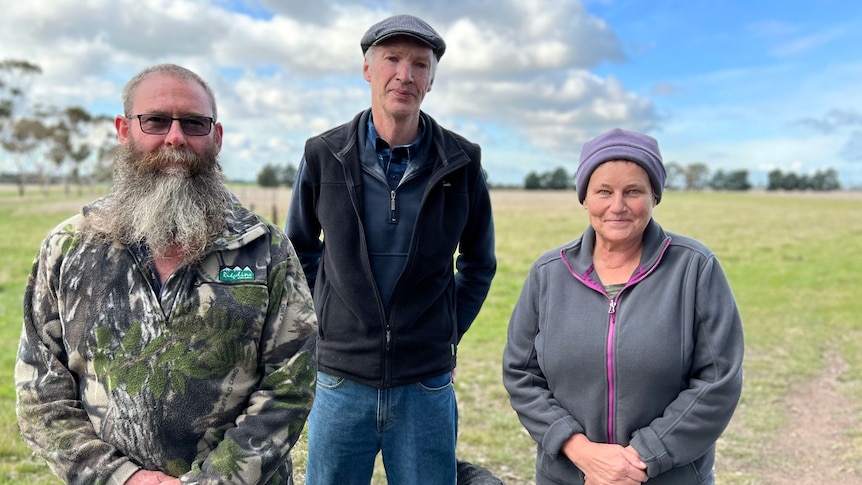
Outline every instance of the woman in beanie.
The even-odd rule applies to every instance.
[[[590,224],[578,239],[544,254],[533,264],[510,321],[503,361],[504,383],[518,417],[537,444],[536,484],[545,484],[713,484],[714,445],[734,412],[742,389],[743,334],[739,312],[726,277],[713,252],[696,240],[666,231],[652,218],[653,208],[661,201],[666,175],[657,142],[645,134],[615,129],[584,144],[576,177],[577,196],[589,215]]]

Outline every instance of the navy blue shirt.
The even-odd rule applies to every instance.
[[[368,140],[375,148],[377,155],[378,161],[385,174],[390,189],[394,190],[400,182],[412,157],[415,157],[425,133],[425,126],[424,121],[420,117],[419,133],[416,139],[408,145],[401,145],[394,147],[390,147],[389,143],[382,139],[374,127],[372,115],[369,115],[368,124]]]
[[[364,147],[361,151],[365,182],[363,188],[363,221],[365,225],[367,249],[373,275],[384,306],[388,308],[392,292],[407,259],[424,190],[430,171],[427,161],[430,139],[426,141],[426,132],[424,120],[420,122],[419,137],[409,145],[401,145],[393,148],[381,138],[375,128],[369,111]],[[378,163],[374,164],[374,156]]]

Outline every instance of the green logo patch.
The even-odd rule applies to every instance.
[[[228,282],[241,281],[247,281],[254,280],[254,272],[248,267],[241,268],[237,266],[232,268],[222,268],[219,273],[219,280]]]

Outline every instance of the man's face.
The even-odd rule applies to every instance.
[[[373,47],[372,55],[365,62],[363,68],[364,77],[371,84],[372,98],[372,106],[396,121],[417,115],[426,93],[430,91],[433,83],[432,63],[433,53],[431,48],[420,41],[404,36],[399,36]]]
[[[194,81],[181,79],[161,73],[157,73],[141,81],[133,95],[133,108],[129,118],[120,115],[114,120],[119,140],[125,146],[131,139],[141,153],[151,153],[159,150],[180,149],[190,150],[198,155],[203,155],[214,148],[217,154],[221,147],[222,125],[215,123],[208,135],[194,136],[185,134],[178,120],[171,123],[168,134],[150,134],[143,132],[137,115],[159,115],[176,118],[190,116],[213,117],[213,109],[205,89]]]
[[[195,82],[157,73],[141,82],[134,93],[131,119],[121,115],[114,121],[121,144],[115,163],[113,195],[101,212],[92,214],[93,226],[114,240],[128,244],[145,243],[154,257],[161,257],[178,248],[184,262],[196,261],[202,257],[207,247],[220,233],[225,223],[225,214],[232,197],[223,182],[218,156],[221,144],[221,124],[214,125],[208,134],[198,136],[185,134],[179,121],[172,121],[167,133],[155,134],[143,131],[137,114],[158,115],[163,118],[212,117],[212,107],[205,89]],[[157,124],[146,124],[146,131],[159,132]]]

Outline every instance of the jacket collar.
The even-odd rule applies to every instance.
[[[368,109],[359,113],[349,122],[321,134],[320,138],[332,153],[341,163],[346,164],[348,160],[358,160],[361,147],[358,141],[367,139],[367,123],[372,109]],[[420,111],[420,115],[425,123],[426,129],[430,131],[432,145],[428,152],[428,160],[433,160],[435,170],[441,167],[458,166],[469,162],[469,158],[453,135],[442,127],[427,113]]]

